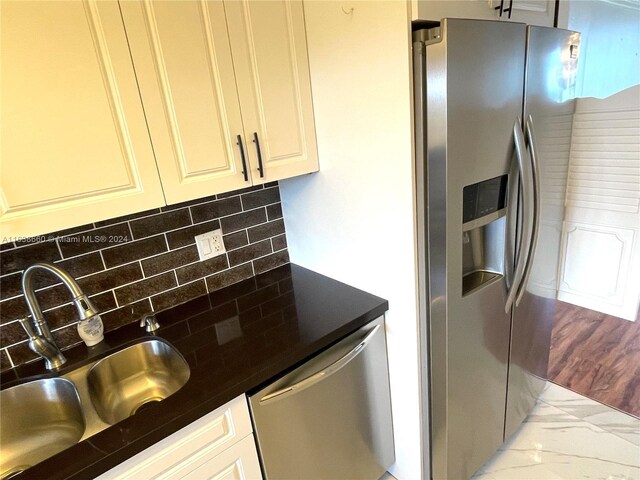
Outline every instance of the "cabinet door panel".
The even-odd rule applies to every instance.
[[[199,471],[201,466],[209,463],[219,457],[246,437],[250,439],[251,449],[244,448],[241,453],[249,459],[256,458],[257,464],[257,455],[253,439],[251,422],[245,395],[238,397],[162,440],[110,470],[99,476],[96,480],[158,479],[170,479],[183,478],[191,472]],[[233,461],[217,465],[222,469],[230,466]]]
[[[40,234],[67,227],[159,206],[164,202],[117,2],[71,1],[44,2],[26,1],[3,1],[0,8],[2,34],[2,101],[1,154],[2,162],[0,203],[3,237]]]
[[[512,6],[513,10],[510,20],[510,21],[526,23],[530,25],[553,27],[555,15],[555,2],[551,0],[513,0]],[[493,0],[494,5],[499,7],[499,0]],[[505,0],[504,6],[507,7],[510,3]]]
[[[300,1],[245,1],[225,1],[229,32],[246,137],[252,141],[248,148],[254,183],[271,181],[318,170],[311,90],[302,5]],[[263,177],[258,173],[257,146],[253,141],[254,131],[258,135],[264,168]]]
[[[181,478],[188,480],[258,480],[262,478],[253,435],[249,435],[242,440]]]
[[[163,185],[168,203],[173,203],[246,186],[236,136],[243,132],[223,3],[198,1],[160,2],[122,2],[124,17]]]
[[[444,17],[494,20],[520,22],[532,25],[553,27],[555,12],[555,2],[551,0],[426,0],[418,2],[416,19],[421,19],[439,21]],[[510,18],[504,11],[500,17],[499,10],[501,3],[504,9],[512,6],[513,10]]]

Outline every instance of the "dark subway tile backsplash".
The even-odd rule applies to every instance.
[[[195,243],[194,237],[201,234],[220,228],[220,220],[215,220],[198,224],[178,230],[173,231],[166,234],[169,249],[174,249]]]
[[[279,235],[271,238],[273,248],[274,252],[287,248],[286,236],[284,233],[281,235]]]
[[[171,211],[159,216],[154,216],[137,219],[129,222],[134,240],[152,236],[161,233],[172,230],[191,225],[191,218],[188,208]]]
[[[254,275],[251,263],[247,263],[242,265],[235,267],[220,273],[206,278],[207,286],[209,291],[214,291],[249,278]]]
[[[193,263],[199,260],[196,244],[181,248],[141,261],[143,271],[145,276],[152,276],[169,270],[173,270],[181,266]]]
[[[172,306],[203,295],[207,293],[206,285],[204,279],[199,280],[172,290],[166,291],[151,298],[154,310],[163,310]]]
[[[235,266],[250,261],[268,254],[272,252],[270,240],[265,240],[238,249],[229,253],[229,261],[231,266]]]
[[[111,225],[101,228],[90,230],[59,238],[57,242],[64,258],[69,258],[82,254],[103,249],[110,246],[115,246],[120,244],[124,241],[131,240],[131,235],[129,227],[127,223],[119,223],[121,224]]]
[[[247,233],[246,229],[241,231],[230,234],[224,236],[224,241],[225,247],[229,250],[241,247],[249,244]]]
[[[255,274],[263,273],[267,271],[271,270],[281,265],[285,264],[289,262],[289,256],[287,250],[282,250],[280,251],[257,259],[253,262],[254,270]]]
[[[268,188],[247,194],[242,197],[243,208],[247,210],[280,202],[279,188],[276,187],[272,188]]]
[[[229,265],[229,262],[226,255],[222,255],[179,268],[175,272],[178,282],[182,285],[203,277],[228,269]]]
[[[198,223],[217,218],[241,212],[242,208],[240,196],[235,196],[190,207],[194,223]]]
[[[88,275],[105,269],[101,256],[97,251],[68,260],[60,261],[56,262],[59,266],[69,272],[72,277],[76,278]],[[10,298],[21,294],[22,290],[21,286],[22,272],[16,272],[12,274],[0,276],[0,299]],[[37,276],[33,277],[33,285],[36,290],[60,283],[60,280],[52,274],[42,270]]]
[[[42,241],[44,242],[27,245],[17,249],[2,251],[0,258],[0,273],[3,277],[6,274],[23,270],[34,263],[42,261],[54,262],[61,259],[60,252],[55,241]]]
[[[273,237],[285,233],[284,221],[280,219],[275,221],[266,223],[255,227],[249,228],[247,231],[249,237],[249,241],[253,243],[264,239]]]
[[[29,314],[21,289],[22,272],[30,265],[45,261],[59,265],[70,273],[100,311],[107,331],[138,321],[143,314],[172,307],[289,262],[277,182],[263,186],[257,186],[80,226],[28,239],[9,239],[0,245],[0,370],[5,370],[37,358],[27,347],[27,337],[17,320]],[[69,293],[56,277],[40,270],[32,279],[40,305],[60,347],[64,349],[81,342],[76,329],[77,314]],[[200,262],[194,236],[222,227],[226,254]]]
[[[273,204],[266,207],[269,222],[270,221],[275,220],[283,217],[282,208],[280,203],[276,203],[278,204]]]
[[[166,273],[142,280],[122,287],[115,290],[116,299],[120,305],[129,304],[144,298],[173,288],[177,286],[177,281],[173,272],[166,272]]]
[[[260,208],[253,210],[247,211],[240,214],[232,215],[221,219],[221,225],[223,232],[228,233],[239,230],[258,225],[267,221],[265,208]]]
[[[104,251],[102,254],[106,267],[110,268],[130,262],[140,258],[150,257],[168,251],[167,242],[163,234],[131,242],[127,242]],[[159,218],[164,215],[158,215]]]

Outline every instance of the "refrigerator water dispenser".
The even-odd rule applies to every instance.
[[[506,195],[508,175],[504,175],[464,187],[463,194],[462,252],[463,256],[462,281],[462,296],[467,295],[500,278],[504,275],[505,261]]]

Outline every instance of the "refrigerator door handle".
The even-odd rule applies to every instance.
[[[521,285],[524,273],[529,247],[525,242],[531,240],[531,232],[533,228],[533,205],[531,200],[533,197],[533,183],[530,179],[530,175],[531,161],[530,160],[521,126],[521,121],[518,117],[514,123],[513,132],[515,151],[519,173],[522,180],[522,206],[523,214],[522,233],[520,237],[518,249],[515,264],[515,270],[512,283],[508,291],[507,299],[505,305],[505,312],[508,313],[514,302]]]
[[[343,356],[318,372],[310,375],[292,385],[283,387],[272,393],[266,395],[259,400],[261,405],[279,397],[287,396],[309,387],[330,376],[344,367],[360,353],[367,345],[374,336],[380,329],[380,325],[376,325],[370,332]]]
[[[531,166],[533,194],[533,222],[528,253],[525,262],[525,267],[523,277],[516,298],[515,305],[518,306],[525,291],[532,268],[533,259],[537,244],[540,220],[540,182],[538,164],[538,156],[536,146],[535,135],[532,116],[530,114],[526,120],[525,129],[525,141],[528,148],[531,162]]]

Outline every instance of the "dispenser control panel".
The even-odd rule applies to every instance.
[[[499,211],[505,208],[506,204],[506,196],[508,175],[501,176],[463,187],[463,224],[464,224]]]

